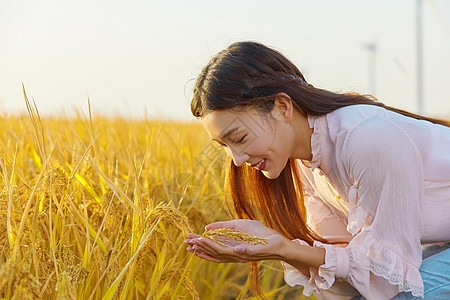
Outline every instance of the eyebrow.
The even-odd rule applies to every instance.
[[[222,135],[218,138],[221,140],[224,140],[225,139],[229,136],[234,133],[239,129],[240,129],[241,126],[237,126],[237,127],[231,129],[227,131]],[[217,141],[219,142],[218,140],[214,139],[211,140]]]

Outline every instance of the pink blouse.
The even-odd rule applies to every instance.
[[[450,241],[450,128],[425,121],[420,121],[371,105],[355,105],[338,109],[324,116],[307,118],[314,131],[311,139],[313,158],[311,162],[299,161],[307,211],[307,222],[311,229],[334,244],[313,243],[315,247],[326,249],[325,263],[317,269],[310,267],[310,276],[305,275],[287,263],[283,263],[286,282],[291,286],[302,285],[306,296],[313,294],[319,299],[350,299],[359,293],[368,299],[388,299],[403,291],[410,291],[413,295],[423,297],[423,283],[419,270],[422,260],[422,244]],[[300,240],[293,240],[298,243],[307,244]]]

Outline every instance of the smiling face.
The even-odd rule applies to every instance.
[[[311,152],[310,143],[311,131],[307,123],[307,119],[297,112],[290,101],[290,100],[275,100],[275,107],[269,114],[265,115],[253,109],[242,111],[231,109],[220,110],[209,112],[202,118],[202,122],[210,137],[221,145],[233,160],[236,166],[240,166],[245,163],[259,170],[267,177],[271,179],[277,178],[285,167],[289,158],[311,159]]]

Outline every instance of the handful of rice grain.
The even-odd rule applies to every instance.
[[[209,239],[223,246],[229,246],[224,243],[230,240],[227,239],[232,239],[236,241],[239,241],[253,245],[262,244],[266,244],[268,243],[267,239],[258,237],[253,235],[241,232],[239,230],[235,230],[231,229],[221,228],[222,229],[209,230],[204,232],[201,236]]]

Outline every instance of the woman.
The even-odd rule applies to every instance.
[[[214,57],[202,71],[196,83],[191,109],[194,116],[200,118],[210,137],[224,147],[231,160],[227,171],[226,190],[233,203],[239,220],[210,224],[205,229],[231,228],[268,239],[267,245],[232,244],[226,247],[192,233],[185,242],[198,257],[215,262],[250,262],[253,283],[257,282],[256,261],[273,259],[282,261],[288,285],[304,285],[304,294],[326,299],[389,299],[397,295],[398,299],[413,299],[418,296],[433,299],[450,294],[450,244],[434,245],[432,250],[438,253],[422,261],[429,251],[423,251],[422,245],[450,242],[450,130],[448,122],[424,117],[386,106],[369,96],[352,93],[340,94],[316,88],[307,82],[296,66],[277,51],[255,42],[239,42],[232,45]]]

